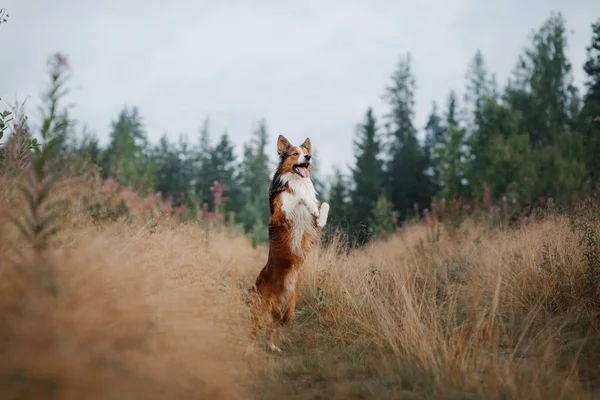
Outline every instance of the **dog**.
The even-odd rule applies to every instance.
[[[329,204],[325,202],[319,205],[311,176],[312,155],[309,137],[299,146],[293,146],[284,136],[280,135],[277,142],[277,148],[279,163],[271,181],[269,194],[270,216],[268,227],[269,249],[267,262],[260,272],[253,287],[249,289],[249,301],[252,317],[252,328],[250,336],[250,350],[258,333],[264,327],[269,351],[281,352],[280,348],[275,345],[274,340],[276,329],[289,324],[294,318],[297,296],[299,269],[303,264],[310,250],[319,240],[323,229],[326,224],[329,211]]]

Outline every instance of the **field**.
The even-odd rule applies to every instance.
[[[245,354],[251,320],[243,297],[266,260],[266,248],[253,248],[246,236],[200,220],[181,223],[160,214],[148,199],[127,200],[140,202],[137,216],[124,217],[115,212],[115,196],[107,194],[107,184],[65,181],[43,201],[25,202],[14,181],[5,181],[0,192],[0,389],[0,399],[335,399],[395,398],[400,399],[591,399],[600,376],[599,255],[600,210],[590,205],[567,213],[555,213],[514,229],[491,227],[488,220],[465,220],[457,229],[417,222],[385,241],[349,251],[335,243],[314,250],[302,271],[300,300],[293,325],[280,331],[277,341],[284,354],[266,353],[260,336],[256,353]],[[28,223],[46,233],[52,223],[61,228],[46,238],[22,235],[15,219],[26,229]],[[69,200],[55,221],[44,221],[45,205],[57,200]]]

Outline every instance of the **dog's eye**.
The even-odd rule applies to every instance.
[[[293,156],[297,156],[300,154],[298,153],[293,153]]]

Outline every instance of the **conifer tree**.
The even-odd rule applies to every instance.
[[[268,189],[270,184],[271,170],[269,163],[268,148],[268,133],[265,119],[258,121],[256,128],[252,132],[252,136],[250,142],[245,144],[244,149],[244,158],[241,171],[242,191],[245,202],[245,206],[241,216],[245,229],[250,232],[254,226],[259,226],[264,230],[267,225],[270,214]],[[256,225],[259,220],[261,225]]]
[[[390,111],[386,116],[388,133],[390,144],[388,160],[385,172],[387,190],[389,198],[401,218],[405,217],[415,202],[422,207],[429,204],[434,189],[431,178],[426,172],[428,161],[424,150],[418,142],[416,129],[413,122],[414,114],[414,101],[415,80],[411,68],[411,58],[409,54],[401,58],[386,88],[384,99],[390,107]]]
[[[443,125],[443,118],[439,115],[437,103],[434,101],[432,104],[432,108],[425,127],[425,144],[424,149],[428,159],[429,169],[429,173],[432,177],[432,181],[437,191],[440,189],[441,181],[440,161],[439,157],[447,141],[447,131]]]
[[[466,139],[466,129],[462,127],[460,121],[457,116],[458,104],[457,97],[455,91],[451,90],[447,102],[446,123],[444,136],[445,142],[439,148],[436,155],[440,176],[440,180],[442,188],[441,196],[449,198],[469,197],[467,175],[468,177],[468,159]]]
[[[186,192],[186,183],[190,176],[185,176],[181,156],[178,150],[168,139],[166,135],[162,135],[158,145],[153,149],[152,158],[156,166],[155,183],[155,189],[165,197],[171,197],[177,205],[179,199],[178,194]]]
[[[237,213],[241,211],[243,201],[242,197],[239,173],[237,169],[238,164],[234,147],[230,139],[227,130],[221,136],[215,147],[211,150],[208,165],[208,175],[213,182],[215,181],[225,185],[225,198],[226,196],[225,210]]]
[[[110,134],[110,141],[106,152],[105,163],[105,170],[114,176],[117,176],[120,182],[126,185],[132,185],[140,189],[152,189],[154,182],[154,174],[155,168],[147,152],[148,142],[140,114],[137,107],[128,108],[126,105],[121,111],[116,121],[112,122],[112,130]]]
[[[584,70],[587,76],[585,84],[587,89],[584,99],[584,105],[579,120],[579,130],[583,137],[585,151],[584,158],[589,175],[588,185],[595,195],[600,195],[600,17],[596,22],[592,24],[592,33],[591,42],[586,49],[587,53],[587,59],[584,65]]]
[[[477,130],[481,123],[484,100],[492,95],[493,91],[492,84],[492,77],[489,76],[482,51],[478,49],[475,54],[469,65],[465,78],[467,82],[464,98],[467,118],[467,127],[472,131]]]
[[[350,208],[348,183],[347,183],[346,178],[342,173],[339,167],[335,167],[329,191],[329,196],[328,201],[330,205],[330,211],[328,217],[328,225],[335,229],[338,228],[344,230],[348,230],[348,217]]]
[[[551,16],[533,35],[531,46],[520,57],[512,78],[507,89],[506,98],[512,109],[519,110],[523,116],[519,129],[521,133],[529,133],[533,148],[540,148],[551,143],[553,137],[571,126],[578,108],[578,102],[577,91],[573,84],[572,67],[566,56],[567,41],[564,17],[559,13]]]
[[[365,117],[364,122],[357,127],[354,144],[355,165],[352,169],[353,186],[351,194],[351,201],[353,212],[351,219],[353,224],[363,223],[370,224],[373,220],[373,211],[378,198],[380,194],[385,193],[382,184],[383,170],[382,168],[383,164],[380,158],[380,141],[377,123],[372,108],[368,108]]]
[[[211,141],[210,124],[208,116],[203,122],[202,126],[199,131],[199,141],[195,150],[194,165],[195,172],[191,184],[195,187],[195,191],[199,198],[200,203],[212,204],[212,196],[210,190],[213,180],[211,176],[210,165],[210,156],[213,149]]]

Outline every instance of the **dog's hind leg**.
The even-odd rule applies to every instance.
[[[277,326],[277,324],[273,321],[267,325],[266,332],[266,337],[267,343],[269,350],[274,351],[272,352],[282,353],[281,349],[274,344],[274,338]]]
[[[290,293],[290,294],[287,300],[286,307],[283,314],[281,321],[281,325],[287,325],[292,321],[294,317],[296,304],[297,300],[297,296],[296,289]]]
[[[251,321],[251,328],[249,338],[249,342],[245,353],[251,353],[253,350],[257,335],[260,330],[264,327],[265,313],[265,303],[257,292],[255,291],[250,293]]]

